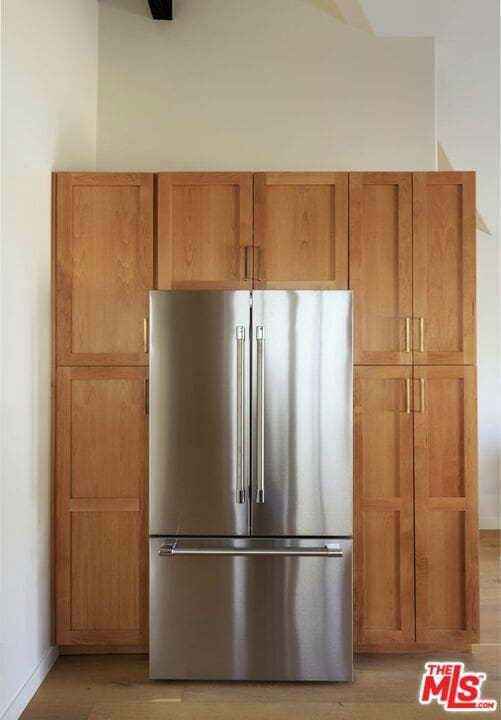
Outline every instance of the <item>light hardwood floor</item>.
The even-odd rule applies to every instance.
[[[488,672],[488,678],[482,689],[482,697],[500,699],[500,532],[484,530],[481,534],[481,631],[480,644],[474,646],[471,654],[437,654],[432,658],[418,654],[395,655],[357,655],[355,659],[355,680],[353,684],[281,683],[181,683],[148,681],[147,655],[69,656],[60,657],[22,716],[22,720],[188,720],[350,720],[357,718],[375,720],[403,720],[443,718],[447,715],[437,704],[421,707],[417,702],[417,694],[424,662],[428,659],[461,659],[469,670]],[[461,718],[472,717],[479,714],[461,714]]]

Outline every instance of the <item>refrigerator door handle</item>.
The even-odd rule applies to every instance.
[[[256,326],[256,333],[257,355],[257,438],[256,442],[257,456],[257,476],[256,503],[264,503],[264,410],[265,394],[264,371],[264,364],[265,360],[264,353],[264,343],[265,335],[263,326]]]
[[[249,548],[207,547],[187,547],[177,546],[177,543],[163,543],[158,551],[159,556],[244,556],[252,557],[293,556],[334,557],[339,558],[343,558],[343,551],[339,543],[327,543],[323,546],[315,547],[293,548]]]
[[[245,503],[245,400],[245,326],[236,326],[236,333],[237,355],[237,390],[236,394],[237,404],[236,420],[237,444],[236,490],[236,503],[241,504]]]

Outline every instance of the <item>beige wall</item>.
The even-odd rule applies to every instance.
[[[98,168],[102,170],[219,169],[433,169],[435,165],[435,124],[433,40],[424,38],[377,38],[343,23],[324,10],[330,4],[313,0],[185,0],[176,3],[174,23],[153,23],[145,0],[101,0],[99,19]]]
[[[93,0],[2,0],[2,208],[1,231],[1,460],[0,509],[0,718],[15,720],[56,657],[50,641],[50,402],[51,170],[56,169],[91,169],[95,168],[97,81],[97,3]]]
[[[500,273],[500,161],[499,114],[500,92],[500,33],[499,0],[456,0],[453,13],[436,38],[437,86],[437,135],[446,157],[441,156],[444,169],[449,165],[454,169],[472,169],[477,171],[477,205],[479,216],[477,239],[477,297],[478,365],[479,455],[480,526],[484,528],[500,528],[501,338]]]

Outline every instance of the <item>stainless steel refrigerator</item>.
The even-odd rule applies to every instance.
[[[351,293],[346,291],[152,291],[150,300],[150,677],[155,679],[254,680],[350,680],[352,676],[352,344]]]

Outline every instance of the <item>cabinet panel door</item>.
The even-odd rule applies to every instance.
[[[254,241],[255,245],[254,264],[254,284],[255,288],[282,289],[348,289],[348,230],[347,223],[348,201],[348,173],[331,173],[285,172],[280,173],[258,173],[254,175]]]
[[[158,289],[252,289],[252,174],[231,172],[198,172],[194,173],[159,173],[157,183],[158,240]]]
[[[360,364],[412,364],[411,338],[412,324],[412,179],[411,173],[351,173],[350,178],[350,287],[354,292],[354,362]]]
[[[147,491],[147,464],[148,444],[145,399],[147,368],[139,367],[92,368],[60,367],[57,372],[56,503],[56,640],[59,645],[77,644],[145,646],[147,642]]]
[[[431,172],[427,173],[415,173],[413,177],[413,257],[415,330],[414,335],[414,363],[419,364],[475,364],[475,257],[476,243],[475,174],[471,172]]]
[[[478,585],[477,455],[476,448],[476,368],[455,366],[439,367],[416,366],[414,370],[415,479],[416,569],[416,629],[418,642],[447,645],[456,642],[472,643],[478,639],[478,614],[479,610]]]
[[[148,293],[153,287],[153,174],[81,173],[58,173],[56,179],[56,285],[57,361],[58,365],[147,365],[148,358],[144,351],[143,322],[148,313]]]
[[[356,645],[394,645],[407,644],[414,641],[414,551],[413,528],[413,455],[411,386],[412,369],[404,367],[373,367],[359,366],[354,369],[354,603],[354,632]]]

